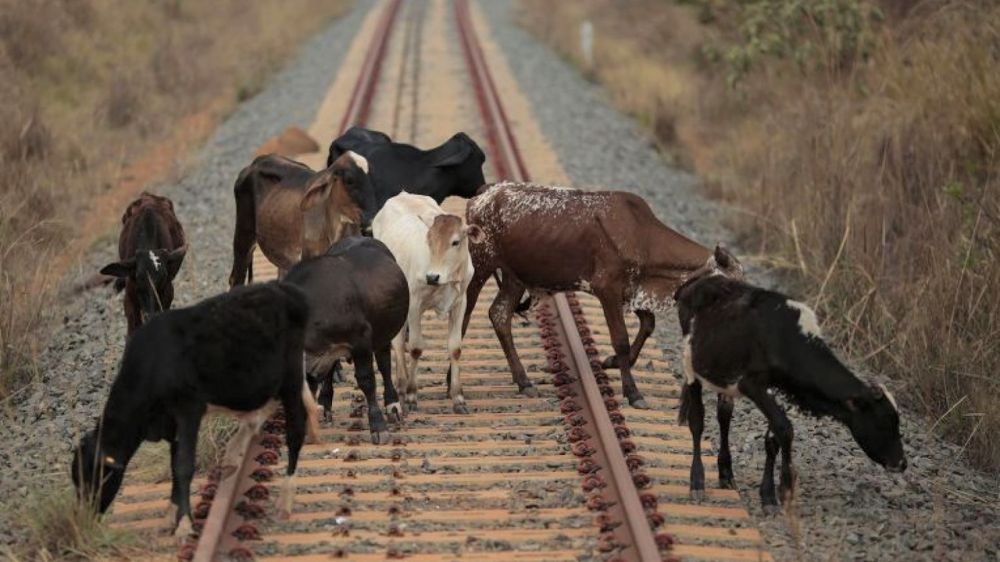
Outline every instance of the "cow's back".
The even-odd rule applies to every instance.
[[[435,216],[444,213],[431,197],[403,192],[389,199],[380,211],[373,222],[373,236],[386,245],[392,253],[398,265],[408,280],[412,280],[420,271],[425,271],[430,261],[430,253],[427,243],[427,235],[429,228],[425,220],[432,223]]]
[[[404,324],[409,301],[406,279],[388,248],[379,241],[361,237],[351,237],[334,244],[325,255],[306,260],[293,267],[284,280],[301,288],[310,304],[310,319],[306,337],[306,348],[316,353],[332,343],[348,341],[364,325],[371,326],[374,345],[386,345]]]

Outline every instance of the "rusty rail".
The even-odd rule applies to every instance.
[[[254,522],[265,514],[262,503],[268,499],[269,489],[262,484],[273,479],[273,473],[268,466],[278,462],[280,448],[283,441],[280,431],[283,427],[284,420],[280,411],[266,423],[263,436],[251,440],[239,456],[239,468],[224,479],[215,469],[200,492],[201,500],[193,514],[197,542],[182,544],[178,553],[179,559],[197,562],[212,562],[222,553],[232,560],[252,560],[253,554],[242,542],[260,539],[260,533]],[[402,0],[390,0],[382,15],[365,58],[347,108],[338,129],[338,134],[342,134],[352,125],[364,125],[368,119],[386,51]]]
[[[554,374],[567,436],[577,457],[582,488],[587,498],[587,508],[596,513],[596,525],[600,536],[596,547],[610,560],[661,560],[673,541],[668,534],[654,535],[652,528],[663,524],[663,518],[656,511],[656,494],[639,493],[651,480],[642,470],[643,460],[632,452],[635,447],[607,376],[601,371],[594,342],[576,296],[559,294],[544,300],[537,309],[537,319],[550,371]],[[269,495],[264,483],[274,476],[268,466],[277,462],[282,420],[279,415],[268,422],[263,436],[253,440],[241,457],[239,470],[224,479],[215,470],[201,492],[202,499],[195,511],[199,543],[185,545],[178,554],[182,560],[211,561],[223,554],[231,559],[253,559],[253,552],[242,543],[261,538],[254,521],[264,515],[263,503]],[[471,19],[467,0],[456,0],[454,12],[465,58],[485,128],[491,159],[500,179],[531,180]],[[340,127],[341,133],[353,124],[362,125],[367,121],[401,0],[391,0],[384,9]]]
[[[556,374],[563,410],[567,415],[567,430],[576,455],[583,458],[580,472],[590,474],[583,482],[584,491],[591,494],[587,507],[602,512],[600,529],[605,533],[599,544],[600,550],[617,551],[621,560],[661,560],[660,547],[668,550],[673,540],[667,534],[655,538],[650,525],[662,525],[664,519],[656,513],[655,496],[643,503],[636,483],[648,485],[649,479],[641,470],[642,460],[635,456],[627,460],[623,453],[629,432],[606,377],[598,384],[588,352],[597,355],[591,337],[589,350],[585,346],[581,332],[590,332],[574,294],[556,293],[541,303],[538,314],[544,339],[560,345],[549,350],[550,369]],[[499,178],[526,181],[531,179],[486,60],[470,15],[467,0],[455,0],[455,15],[469,72],[472,77],[480,112],[486,126],[489,149]],[[609,412],[616,416],[617,424],[613,423]],[[596,435],[587,433],[588,426]],[[599,363],[594,361],[593,366],[599,369]],[[578,399],[577,392],[582,392],[582,399]],[[610,479],[600,476],[603,471]]]

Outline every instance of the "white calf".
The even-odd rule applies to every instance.
[[[466,303],[466,290],[474,271],[468,248],[468,241],[478,242],[482,231],[476,226],[465,226],[462,217],[446,213],[431,197],[403,192],[388,200],[373,222],[373,235],[388,246],[406,277],[410,293],[410,302],[407,323],[393,341],[397,377],[396,386],[409,410],[417,409],[417,363],[423,351],[421,316],[424,311],[434,308],[440,319],[447,314],[449,327],[448,346],[450,365],[449,393],[455,413],[467,413],[460,380],[459,361],[461,354],[462,324]]]

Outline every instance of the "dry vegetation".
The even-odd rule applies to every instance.
[[[745,0],[691,0],[684,2],[587,0],[553,3],[542,0],[521,0],[524,25],[580,65],[578,23],[589,18],[595,26],[595,63],[584,71],[606,87],[613,102],[653,129],[660,141],[706,179],[706,191],[739,209],[734,225],[745,247],[775,267],[793,289],[817,306],[840,350],[897,380],[908,407],[926,414],[939,432],[959,444],[980,468],[1000,470],[1000,292],[1000,194],[997,190],[1000,140],[1000,5],[989,1],[841,0]]]
[[[0,0],[0,171],[0,400],[17,391],[32,375],[39,334],[45,323],[44,304],[50,301],[73,262],[66,246],[101,234],[81,229],[104,231],[116,223],[120,208],[102,208],[94,201],[125,181],[137,181],[128,167],[149,154],[178,157],[198,143],[237,102],[256,93],[273,70],[294,51],[297,45],[349,5],[347,0],[287,0],[283,2],[232,0],[199,1],[181,0]],[[144,171],[151,180],[171,169],[157,162],[158,168]],[[167,142],[174,152],[162,151]]]

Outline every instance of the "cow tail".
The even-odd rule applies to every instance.
[[[250,166],[241,170],[234,187],[234,193],[236,208],[236,222],[233,241],[233,265],[230,277],[230,288],[253,281],[251,252],[256,242],[256,213]]]

